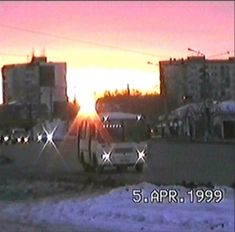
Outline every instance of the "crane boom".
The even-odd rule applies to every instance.
[[[205,56],[202,52],[194,50],[195,49],[189,48],[188,47],[188,51],[190,51],[196,53],[197,53],[197,55]]]

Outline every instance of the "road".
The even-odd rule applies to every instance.
[[[198,143],[182,142],[178,143],[174,142],[158,141],[150,144],[150,157],[146,177],[147,180],[155,183],[171,184],[182,183],[182,181],[190,182],[191,181],[199,183],[206,183],[211,182],[218,185],[232,185],[235,181],[235,144],[212,144]]]
[[[115,186],[127,184],[133,184],[144,181],[151,182],[157,184],[180,184],[183,180],[187,182],[193,181],[206,183],[210,181],[214,184],[223,185],[230,185],[234,183],[235,163],[235,145],[188,143],[184,143],[168,142],[159,140],[150,142],[147,164],[143,174],[138,174],[131,170],[126,173],[120,173],[108,171],[101,175],[89,173],[84,173],[81,166],[78,161],[77,156],[75,139],[66,139],[65,141],[58,143],[59,154],[53,146],[49,145],[41,152],[44,145],[35,143],[24,145],[20,144],[16,145],[0,145],[0,205],[15,201],[28,201],[51,197],[58,199],[63,199],[72,195],[78,196],[84,199],[106,193]],[[18,231],[43,231],[47,232],[56,231],[74,231],[78,232],[87,231],[93,232],[99,230],[92,228],[80,228],[69,225],[27,224],[21,221],[7,218],[4,214],[0,214],[0,230],[7,232]]]
[[[180,142],[180,143],[157,140],[158,141],[151,141],[149,145],[149,153],[146,170],[143,174],[137,174],[133,171],[126,173],[119,174],[115,172],[105,172],[115,178],[120,178],[124,182],[129,182],[148,181],[159,184],[173,184],[192,181],[205,183],[209,182],[220,185],[231,185],[235,180],[234,176],[235,170],[235,144],[210,144],[198,143]],[[65,181],[73,179],[77,181],[83,180],[89,176],[82,171],[82,168],[77,158],[76,143],[75,139],[71,138],[57,144],[59,151],[59,154],[52,145],[48,145],[41,154],[40,152],[44,144],[36,143],[25,145],[8,145],[10,146],[1,145],[0,155],[1,154],[15,161],[11,164],[1,166],[0,173],[3,175],[20,177],[22,172],[31,178],[44,177],[64,178]],[[103,176],[108,176],[104,174]]]

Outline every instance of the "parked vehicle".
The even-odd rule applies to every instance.
[[[30,136],[28,132],[23,128],[16,128],[11,131],[10,139],[11,143],[15,144],[18,143],[28,143],[30,139]]]
[[[43,142],[41,143],[46,143],[47,139],[47,136],[46,132],[40,132],[42,133],[37,133],[37,141],[38,143]]]
[[[1,133],[0,138],[0,144],[7,144],[5,145],[9,144],[10,140],[10,136],[5,133]]]

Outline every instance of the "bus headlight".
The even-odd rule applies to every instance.
[[[48,133],[47,136],[47,141],[51,143],[53,142],[53,133],[48,134],[50,133]]]
[[[145,149],[141,150],[136,149],[138,150],[136,150],[137,154],[137,159],[136,163],[139,162],[145,162],[146,157],[147,155]]]
[[[136,120],[139,121],[144,118],[143,117],[142,115],[141,115],[136,115]]]
[[[110,155],[111,157],[111,152],[108,152],[108,153],[105,151],[103,151],[103,153],[101,157],[104,163],[106,162],[110,162],[111,164]]]
[[[42,136],[43,135],[39,134],[37,136],[37,142],[41,142],[42,138]]]

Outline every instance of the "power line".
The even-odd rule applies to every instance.
[[[0,55],[5,56],[13,56],[22,57],[26,57],[27,55],[20,54],[6,53],[2,53],[1,51]]]
[[[210,58],[220,56],[226,55],[230,55],[230,54],[234,53],[234,49],[233,51],[228,51],[221,53],[210,55],[207,57]]]
[[[0,27],[2,27],[15,30],[22,31],[35,34],[39,34],[45,36],[54,37],[54,38],[66,40],[71,41],[78,43],[87,44],[94,46],[102,47],[112,49],[119,50],[132,53],[148,56],[156,57],[160,58],[161,57],[167,57],[165,56],[157,56],[156,54],[134,50],[122,47],[117,46],[109,45],[104,44],[91,41],[85,40],[76,39],[64,36],[61,36],[49,33],[36,30],[28,29],[23,28],[14,26],[2,24],[0,24]]]

